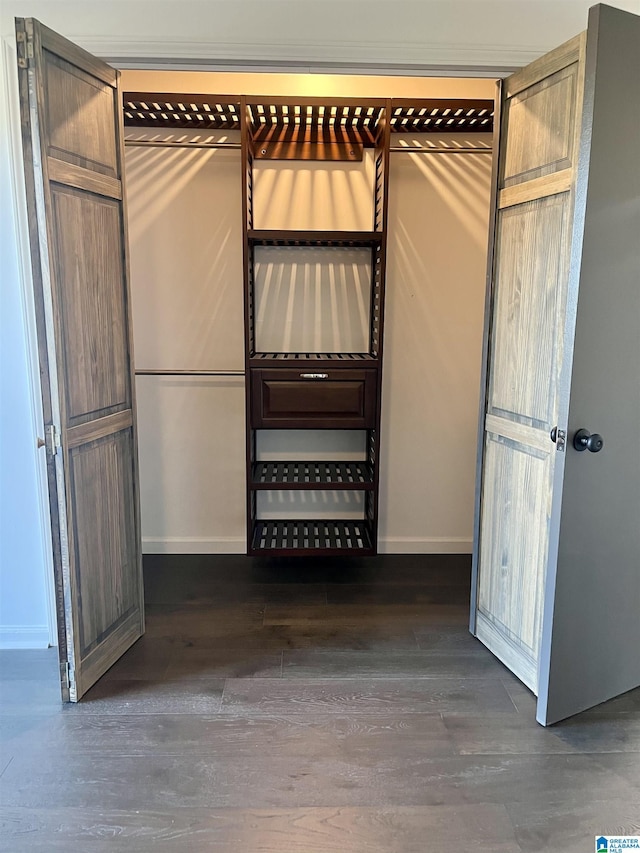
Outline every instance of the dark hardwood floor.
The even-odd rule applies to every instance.
[[[8,853],[113,852],[335,853],[523,853],[582,853],[593,850],[595,834],[640,834],[640,689],[548,730],[536,725],[534,697],[468,633],[469,558],[465,557],[383,557],[355,562],[261,562],[242,557],[147,557],[145,563],[147,633],[76,706],[60,706],[56,651],[1,652],[0,850]]]

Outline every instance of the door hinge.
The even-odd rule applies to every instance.
[[[17,61],[18,67],[23,69],[27,67],[26,37],[26,33],[23,31],[16,32],[17,56]]]
[[[51,456],[55,456],[60,446],[60,436],[55,424],[51,424],[45,427],[46,441],[47,450]]]
[[[72,695],[75,691],[75,680],[74,671],[71,667],[68,661],[61,664],[62,673],[62,677],[66,682],[67,687]]]
[[[30,39],[25,31],[19,31],[16,33],[17,53],[17,63],[19,68],[27,68],[30,63],[32,63],[34,56],[33,41]]]

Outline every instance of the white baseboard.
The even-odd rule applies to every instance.
[[[43,649],[49,647],[50,632],[48,626],[45,625],[41,626],[31,626],[27,627],[17,626],[0,626],[0,649]]]
[[[246,546],[244,537],[208,538],[192,538],[170,537],[159,539],[143,537],[142,542],[143,554],[245,554]],[[463,537],[456,538],[434,537],[429,538],[397,537],[384,537],[379,539],[379,553],[384,554],[470,554],[472,550],[472,539]]]
[[[431,537],[427,538],[409,537],[379,537],[379,553],[384,554],[471,554],[473,542],[472,538],[460,537],[449,538],[443,537]]]
[[[244,554],[246,550],[246,543],[244,537],[207,538],[169,537],[158,539],[142,537],[142,554]]]

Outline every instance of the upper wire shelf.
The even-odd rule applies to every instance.
[[[317,142],[338,140],[358,142],[366,147],[375,145],[380,136],[389,102],[381,99],[335,99],[253,96],[246,99],[249,130],[254,142],[259,143],[273,137],[274,132]],[[241,100],[239,96],[205,94],[124,92],[123,97],[124,124],[131,127],[213,129],[239,130],[241,126]],[[494,101],[489,99],[391,99],[390,129],[392,133],[450,133],[489,132],[493,131]]]
[[[236,96],[124,92],[123,97],[124,125],[132,127],[174,128],[178,127],[204,130],[215,129],[240,130],[241,123],[240,98]]]
[[[390,124],[392,133],[448,133],[493,132],[494,101],[486,99],[455,99],[449,100],[437,99],[419,100],[393,99]]]

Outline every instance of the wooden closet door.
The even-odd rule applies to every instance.
[[[546,572],[549,550],[558,546],[550,540],[550,517],[554,475],[561,446],[553,443],[549,432],[557,426],[562,394],[567,392],[560,382],[566,367],[563,343],[568,316],[566,309],[574,191],[578,151],[584,69],[584,36],[577,37],[504,81],[493,264],[493,307],[490,335],[482,469],[475,634],[536,694]]]
[[[136,438],[123,179],[123,152],[118,72],[32,19],[16,20],[25,167],[45,425],[47,429],[47,452],[63,698],[76,702],[144,631]]]

